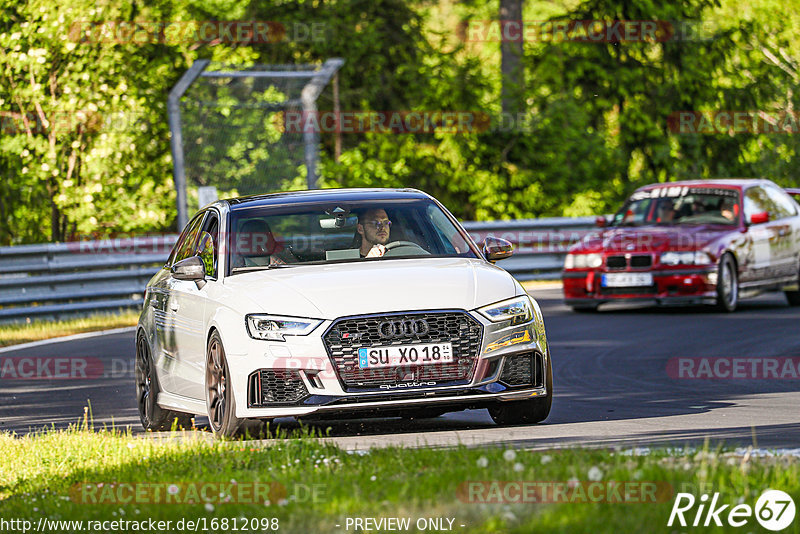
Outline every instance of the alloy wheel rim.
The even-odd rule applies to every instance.
[[[140,413],[147,424],[152,420],[152,416],[153,408],[151,400],[151,384],[152,382],[150,361],[147,355],[147,351],[144,339],[140,337],[137,344],[137,365],[136,369],[137,375],[137,395]]]
[[[225,398],[226,386],[226,380],[224,362],[221,347],[217,340],[213,340],[209,348],[207,366],[207,398],[209,414],[209,419],[213,428],[218,431],[221,427],[225,416],[226,404]]]

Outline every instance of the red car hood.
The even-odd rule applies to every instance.
[[[590,233],[574,248],[569,252],[619,252],[623,253],[640,252],[661,252],[667,250],[701,250],[707,248],[710,243],[735,230],[735,227],[721,227],[717,225],[683,225],[675,226],[614,227]]]

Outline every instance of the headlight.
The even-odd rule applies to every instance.
[[[500,322],[510,320],[510,325],[515,325],[529,322],[533,316],[532,306],[528,296],[522,296],[500,302],[478,309],[479,312],[492,322]]]
[[[712,263],[710,256],[706,253],[701,251],[684,251],[680,252],[671,251],[660,254],[660,263],[664,265],[695,265],[708,264]]]
[[[566,256],[564,268],[569,269],[577,268],[581,269],[586,268],[599,268],[602,264],[602,255],[598,253],[571,253]]]
[[[246,324],[249,335],[255,339],[279,341],[285,341],[284,336],[288,335],[297,336],[304,336],[309,334],[322,322],[321,320],[269,315],[252,314],[246,316]]]

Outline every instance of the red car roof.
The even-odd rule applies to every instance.
[[[717,187],[722,186],[740,189],[747,186],[759,184],[765,182],[765,180],[759,179],[730,178],[730,179],[693,180],[689,180],[651,184],[642,187],[637,190],[646,190],[660,187],[679,186],[702,187]]]

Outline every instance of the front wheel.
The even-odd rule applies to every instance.
[[[784,291],[785,295],[790,306],[800,306],[800,290],[795,290],[790,291]],[[798,285],[799,289],[800,289],[800,271],[798,274]]]
[[[734,312],[738,304],[738,275],[735,263],[731,254],[727,253],[721,257],[718,269],[717,290],[717,307],[720,311],[729,312]]]
[[[545,420],[549,415],[551,409],[553,397],[553,384],[552,361],[548,360],[546,383],[547,395],[545,396],[521,401],[501,402],[489,408],[489,413],[495,423],[501,426],[525,424],[534,424]]]
[[[150,349],[144,334],[140,333],[137,337],[136,346],[136,365],[135,372],[137,403],[141,422],[144,430],[157,431],[170,430],[174,422],[178,428],[191,428],[191,415],[165,409],[157,404],[157,398],[160,391],[156,368],[151,356]]]
[[[214,434],[221,437],[235,437],[245,420],[235,417],[235,402],[229,378],[230,374],[223,345],[219,334],[215,331],[210,338],[207,351],[206,366],[206,399],[209,421]]]

